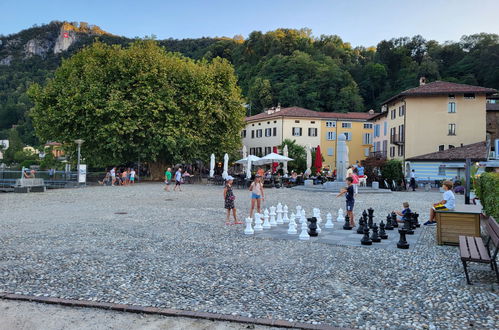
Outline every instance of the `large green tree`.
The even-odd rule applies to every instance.
[[[135,42],[127,48],[117,45],[111,46],[97,42],[64,61],[44,86],[34,84],[28,92],[36,104],[31,112],[36,133],[42,141],[53,140],[71,144],[77,138],[85,139],[82,151],[89,165],[102,166],[121,163],[139,158],[143,161],[176,163],[207,159],[212,152],[221,156],[224,152],[235,152],[240,146],[240,131],[244,124],[245,112],[233,68],[226,60],[216,58],[211,61],[195,61],[173,53],[168,53],[153,40]]]

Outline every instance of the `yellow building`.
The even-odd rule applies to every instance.
[[[360,113],[356,112],[342,113],[319,112],[297,107],[282,108],[278,107],[270,109],[265,112],[246,118],[246,126],[241,133],[242,141],[250,154],[261,156],[272,152],[274,146],[279,147],[285,139],[296,140],[297,144],[307,147],[309,144],[313,149],[320,145],[322,155],[324,159],[323,166],[334,170],[336,161],[336,146],[338,134],[346,134],[349,151],[349,163],[354,163],[363,159],[368,155],[372,146],[372,123],[367,121],[374,113]]]

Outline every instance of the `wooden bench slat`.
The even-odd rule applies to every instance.
[[[489,217],[488,221],[487,222],[487,231],[492,240],[493,244],[497,247],[499,244],[499,225],[493,217]]]
[[[475,243],[474,237],[468,237],[470,236],[466,237],[470,254],[470,255],[472,259],[481,260],[480,255],[478,251],[477,247]]]
[[[470,257],[470,256],[467,244],[466,237],[464,236],[459,236],[459,245],[461,258],[469,259]]]
[[[486,248],[481,238],[475,237],[475,243],[478,249],[478,251],[480,255],[481,260],[486,261],[490,261],[490,258]]]

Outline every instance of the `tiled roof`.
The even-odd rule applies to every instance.
[[[436,95],[452,93],[459,94],[467,93],[488,94],[492,94],[498,92],[495,89],[469,85],[463,84],[454,83],[442,81],[436,81],[434,82],[428,83],[417,87],[406,90],[392,97],[384,102],[382,103],[384,104],[388,103],[400,97],[405,96],[413,96]]]
[[[486,111],[499,111],[499,103],[487,103],[486,106]]]
[[[274,111],[273,113],[264,112],[250,117],[246,117],[246,121],[255,121],[268,119],[282,117],[302,117],[309,118],[332,119],[343,119],[362,120],[366,120],[373,115],[368,113],[356,112],[339,113],[331,112],[323,112],[315,111],[299,107],[290,107],[286,108],[282,108],[278,111]]]
[[[375,120],[384,116],[386,117],[388,113],[388,111],[383,111],[385,112],[376,113],[372,115],[371,116],[371,117],[367,119],[371,121],[374,120]]]
[[[466,145],[462,147],[458,147],[437,152],[412,157],[405,160],[412,161],[432,161],[436,160],[445,161],[450,161],[465,160],[466,158],[470,158],[474,161],[486,160],[486,141],[477,143]]]

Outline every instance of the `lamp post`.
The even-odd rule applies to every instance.
[[[80,162],[80,154],[81,146],[85,141],[82,139],[78,139],[74,141],[77,145],[77,170],[79,176]]]

